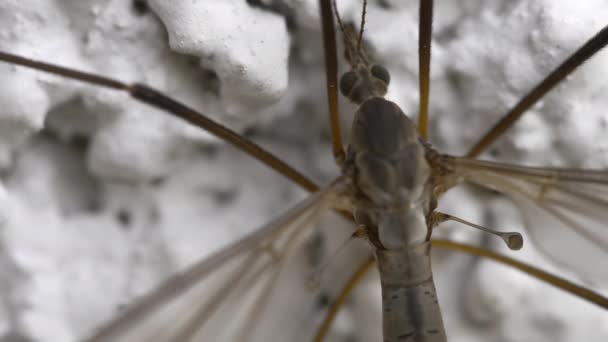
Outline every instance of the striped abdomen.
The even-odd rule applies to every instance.
[[[383,323],[384,342],[443,342],[447,341],[432,275],[430,259],[430,244],[427,242],[408,249],[392,250],[376,250],[375,255],[380,273],[382,289]]]

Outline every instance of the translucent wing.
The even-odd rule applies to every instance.
[[[307,274],[299,274],[297,278],[286,276],[295,272],[284,272],[299,261],[286,257],[295,252],[303,239],[305,227],[315,220],[322,209],[326,208],[333,197],[339,180],[317,192],[273,221],[241,240],[227,247],[170,279],[156,290],[98,331],[89,341],[250,341],[257,340],[300,340],[301,328],[312,334],[310,327],[317,315],[313,315],[318,303],[306,298],[303,303],[299,292],[313,292],[307,285]],[[255,333],[263,330],[258,327],[269,322],[262,317],[273,302],[293,311],[292,316],[272,314],[272,324],[278,329],[270,336],[254,338]],[[276,286],[288,282],[292,293],[282,291]],[[294,327],[294,323],[303,327]]]
[[[509,195],[520,208],[525,218],[528,231],[539,249],[557,263],[567,266],[588,280],[608,282],[608,171],[572,169],[525,167],[463,158],[447,157],[446,166],[454,171],[456,176],[473,183],[496,190]]]

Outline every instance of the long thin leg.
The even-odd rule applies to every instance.
[[[433,248],[442,248],[460,251],[471,255],[478,256],[501,263],[519,270],[537,279],[552,285],[580,298],[608,310],[608,298],[600,294],[571,282],[565,279],[551,274],[540,269],[498,253],[485,249],[470,245],[447,240],[433,239],[431,242]]]
[[[324,46],[327,94],[328,100],[329,118],[331,130],[332,147],[334,158],[339,166],[341,165],[345,157],[342,141],[341,132],[339,122],[338,100],[337,87],[337,62],[336,41],[334,23],[331,2],[331,0],[320,0],[320,13],[322,21],[323,40]]]
[[[316,191],[319,187],[305,176],[258,145],[226,127],[210,119],[198,112],[145,85],[139,84],[128,84],[106,77],[29,59],[0,51],[0,61],[2,61],[35,69],[105,87],[128,92],[133,98],[166,111],[173,115],[182,119],[207,131],[219,138],[227,141],[296,183],[305,189],[311,191]]]
[[[371,256],[365,260],[345,284],[340,293],[326,313],[325,317],[313,340],[315,342],[323,342],[330,329],[333,322],[339,311],[351,294],[354,289],[362,280],[367,273],[372,269],[375,264],[375,259]]]
[[[524,112],[534,105],[539,100],[565,78],[574,70],[592,56],[608,44],[608,26],[606,26],[580,48],[551,73],[526,95],[489,130],[469,151],[466,156],[469,157],[476,157],[486,149],[500,136],[520,118]]]
[[[429,99],[430,77],[431,46],[432,32],[433,6],[433,0],[420,0],[419,25],[419,105],[418,128],[419,134],[426,139],[428,135],[428,115]]]
[[[433,239],[431,242],[433,248],[439,248],[455,250],[471,255],[487,258],[512,267],[517,269],[531,276],[561,289],[589,302],[604,308],[608,309],[608,299],[600,294],[583,287],[575,284],[563,278],[555,276],[542,270],[511,258],[488,250],[469,245],[446,240],[437,240]],[[374,258],[368,258],[359,267],[343,287],[338,296],[326,313],[322,323],[318,329],[314,341],[317,342],[323,342],[338,312],[349,297],[356,286],[372,268],[375,263]]]

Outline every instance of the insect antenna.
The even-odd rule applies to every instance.
[[[336,0],[332,0],[331,3],[333,11],[333,12],[335,15],[338,25],[340,28],[340,29],[344,35],[348,35],[347,34],[345,31],[343,23],[341,19],[341,17],[338,10]]]
[[[359,34],[358,35],[357,46],[357,50],[360,50],[363,35],[364,31],[365,22],[367,6],[367,0],[364,0],[363,2],[361,18]]]
[[[368,64],[370,64],[365,52],[362,48],[363,38],[365,27],[367,11],[367,0],[363,0],[362,9],[359,25],[359,29],[355,31],[355,24],[351,22],[343,23],[337,8],[336,0],[332,0],[332,6],[335,13],[338,24],[343,35],[343,39],[345,46],[344,51],[345,49],[344,55],[346,59],[351,65],[358,59],[363,61]],[[358,56],[356,58],[352,55]]]

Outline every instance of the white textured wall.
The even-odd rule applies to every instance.
[[[120,305],[145,292],[173,272],[261,224],[305,194],[238,151],[181,122],[114,92],[2,64],[0,68],[0,299],[0,335],[10,342],[19,335],[35,341],[74,341],[111,316]],[[122,79],[149,84],[239,131],[252,128],[257,141],[320,182],[337,175],[328,147],[321,40],[315,1],[284,1],[291,7],[295,28],[289,33],[282,16],[250,6],[244,1],[148,1],[154,12],[137,13],[131,1],[105,0],[67,1],[7,0],[0,2],[0,49]],[[604,1],[445,1],[436,1],[432,73],[431,140],[439,149],[462,154],[469,145],[527,90],[606,23],[608,4]],[[434,267],[450,341],[608,341],[608,312],[498,265],[440,250]],[[607,166],[608,51],[603,51],[533,109],[492,148],[497,160],[528,164],[602,168]],[[366,39],[374,49],[373,56],[393,73],[389,96],[409,114],[417,111],[417,3],[378,1],[393,6],[385,10],[372,3],[368,11]],[[522,225],[517,212],[498,196],[457,189],[443,204],[447,211],[476,222],[517,229]],[[380,339],[376,330],[366,330],[380,318],[374,279],[368,280],[338,325],[334,338],[356,335],[363,341]],[[515,256],[571,278],[575,274],[551,265],[529,244]],[[359,16],[359,1],[339,1],[344,20]],[[454,239],[495,244],[461,228],[449,232]]]

